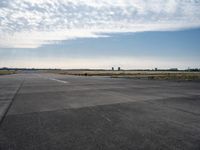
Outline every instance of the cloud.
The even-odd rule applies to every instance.
[[[0,0],[0,48],[36,48],[46,44],[50,44],[65,40],[79,38],[87,38],[89,37],[94,38],[107,36],[107,33],[126,32],[160,31],[173,30],[178,30],[188,28],[200,27],[200,0],[100,0],[34,0]]]

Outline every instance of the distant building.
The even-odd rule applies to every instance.
[[[122,68],[118,67],[118,71],[122,70],[120,69]]]
[[[112,67],[112,71],[114,71],[114,67]]]
[[[155,68],[155,71],[159,70],[157,69],[159,68]]]

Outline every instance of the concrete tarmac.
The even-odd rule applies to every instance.
[[[18,74],[14,75],[0,76],[0,116],[1,120],[0,129],[0,150],[131,150],[135,149],[140,150],[200,150],[200,82],[184,81],[168,81],[148,80],[128,79],[104,77],[90,77],[68,76],[50,74],[28,73],[26,74]]]

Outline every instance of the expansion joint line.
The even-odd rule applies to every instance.
[[[5,119],[6,116],[14,101],[17,95],[24,83],[25,79],[23,79],[15,93],[12,99],[11,100],[10,104],[8,106],[3,114],[3,115],[0,119],[0,127],[1,125],[2,124],[4,119]]]

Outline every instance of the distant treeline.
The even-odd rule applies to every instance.
[[[30,71],[28,70],[33,71],[38,71],[42,70],[40,71],[45,70],[63,70],[61,69],[44,69],[30,68],[12,68],[2,67],[4,68],[0,68],[0,70],[15,70],[16,71],[21,70]]]
[[[0,68],[0,70],[16,71],[60,71],[64,70],[69,71],[109,71],[109,69],[56,69],[58,68],[53,69],[51,68],[47,69],[47,68],[42,69],[32,68],[12,68],[2,67],[4,68]],[[162,69],[154,68],[156,69],[130,69],[124,70],[126,69],[121,69],[121,71],[181,71],[196,72],[200,72],[200,68],[191,68],[180,70],[178,68]],[[118,70],[114,70],[112,71],[116,71]]]

